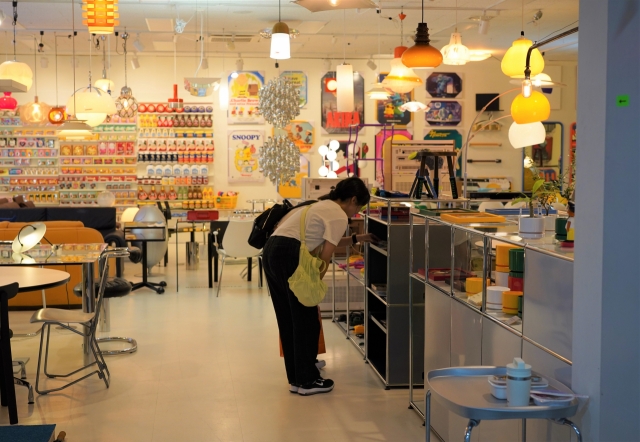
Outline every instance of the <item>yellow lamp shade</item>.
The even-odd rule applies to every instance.
[[[27,86],[27,91],[31,88],[33,81],[33,74],[31,68],[27,64],[15,61],[6,61],[0,65],[0,79],[12,80]]]
[[[514,41],[511,47],[507,51],[501,62],[501,69],[504,74],[512,78],[524,78],[524,72],[526,65],[526,58],[529,47],[534,43],[522,36]],[[532,77],[542,72],[544,68],[544,60],[541,53],[538,49],[534,49],[531,54],[530,59],[530,68]]]
[[[440,65],[443,60],[443,56],[441,52],[429,44],[430,42],[427,25],[426,23],[419,23],[416,33],[415,40],[415,45],[405,51],[402,55],[402,64],[408,68],[417,69],[425,69],[434,68]]]
[[[532,91],[531,96],[526,99],[521,92],[513,101],[511,107],[511,115],[514,121],[519,124],[524,124],[543,121],[549,118],[550,112],[550,104],[545,95],[537,91]]]
[[[407,93],[412,91],[416,87],[422,84],[423,80],[415,74],[413,70],[405,66],[400,58],[395,58],[390,62],[391,68],[390,73],[386,76],[382,82],[383,86],[397,93]]]
[[[26,104],[20,107],[19,115],[22,123],[26,125],[44,125],[48,120],[48,118],[51,107],[45,103],[39,101],[37,96],[35,96],[34,101]]]
[[[119,25],[118,2],[118,0],[83,0],[83,25],[88,26],[89,33],[98,34],[110,34],[114,32],[114,27]]]

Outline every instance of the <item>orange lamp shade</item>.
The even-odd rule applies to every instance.
[[[547,98],[541,92],[533,91],[531,97],[525,98],[521,93],[513,100],[511,107],[511,115],[514,121],[518,124],[525,124],[543,121],[549,118],[550,114],[550,104]]]
[[[90,33],[97,34],[110,34],[114,32],[114,27],[119,25],[118,0],[83,0],[83,24],[87,26]]]
[[[405,51],[402,55],[402,62],[406,67],[414,69],[426,69],[438,67],[443,62],[443,56],[441,52],[429,44],[430,42],[428,30],[426,23],[419,23],[416,33],[415,40],[415,45]]]
[[[64,107],[56,106],[51,108],[48,115],[48,119],[51,124],[58,125],[64,123],[67,117],[67,115]]]

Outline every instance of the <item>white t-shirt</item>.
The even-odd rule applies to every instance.
[[[307,246],[310,251],[315,249],[326,240],[336,246],[342,237],[343,238],[348,226],[348,218],[346,214],[338,204],[330,200],[325,200],[313,204],[309,209],[306,216],[306,224],[305,237]],[[292,211],[281,221],[272,236],[280,236],[292,238],[300,240],[300,224],[302,212],[306,209],[307,205]]]

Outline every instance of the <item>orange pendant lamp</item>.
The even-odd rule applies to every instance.
[[[424,0],[422,0],[422,21],[418,25],[415,37],[415,45],[404,52],[402,56],[402,62],[406,67],[416,69],[428,69],[437,67],[442,63],[443,59],[442,53],[437,49],[430,45],[430,41],[427,24],[424,21]]]
[[[513,42],[512,46],[508,49],[503,58],[501,64],[502,73],[512,78],[525,78],[524,71],[526,64],[526,58],[529,47],[533,45],[532,41],[524,37],[524,32],[521,32],[521,37]],[[544,60],[538,48],[531,51],[530,64],[531,76],[534,76],[542,72],[544,68]]]
[[[545,95],[537,91],[532,91],[531,96],[527,98],[521,92],[513,101],[511,107],[511,114],[514,121],[518,124],[525,124],[543,121],[548,119],[550,115],[550,104]]]
[[[110,34],[114,32],[114,27],[119,25],[118,0],[83,0],[83,24],[87,26],[90,33],[95,34]]]
[[[407,51],[407,47],[402,45],[403,35],[403,21],[406,17],[406,15],[400,12],[399,17],[401,21],[401,45],[394,49],[394,57],[390,63],[391,68],[389,73],[381,83],[383,87],[400,94],[410,92],[423,83],[422,79],[410,68],[409,68],[403,64],[402,59],[403,54]]]

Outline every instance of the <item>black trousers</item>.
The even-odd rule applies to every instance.
[[[297,385],[307,384],[320,378],[319,371],[315,365],[318,349],[320,326],[317,307],[307,307],[301,304],[289,287],[288,280],[298,266],[299,258],[300,242],[292,238],[274,236],[269,239],[263,250],[264,269],[276,316],[281,340],[287,377],[290,384]]]

